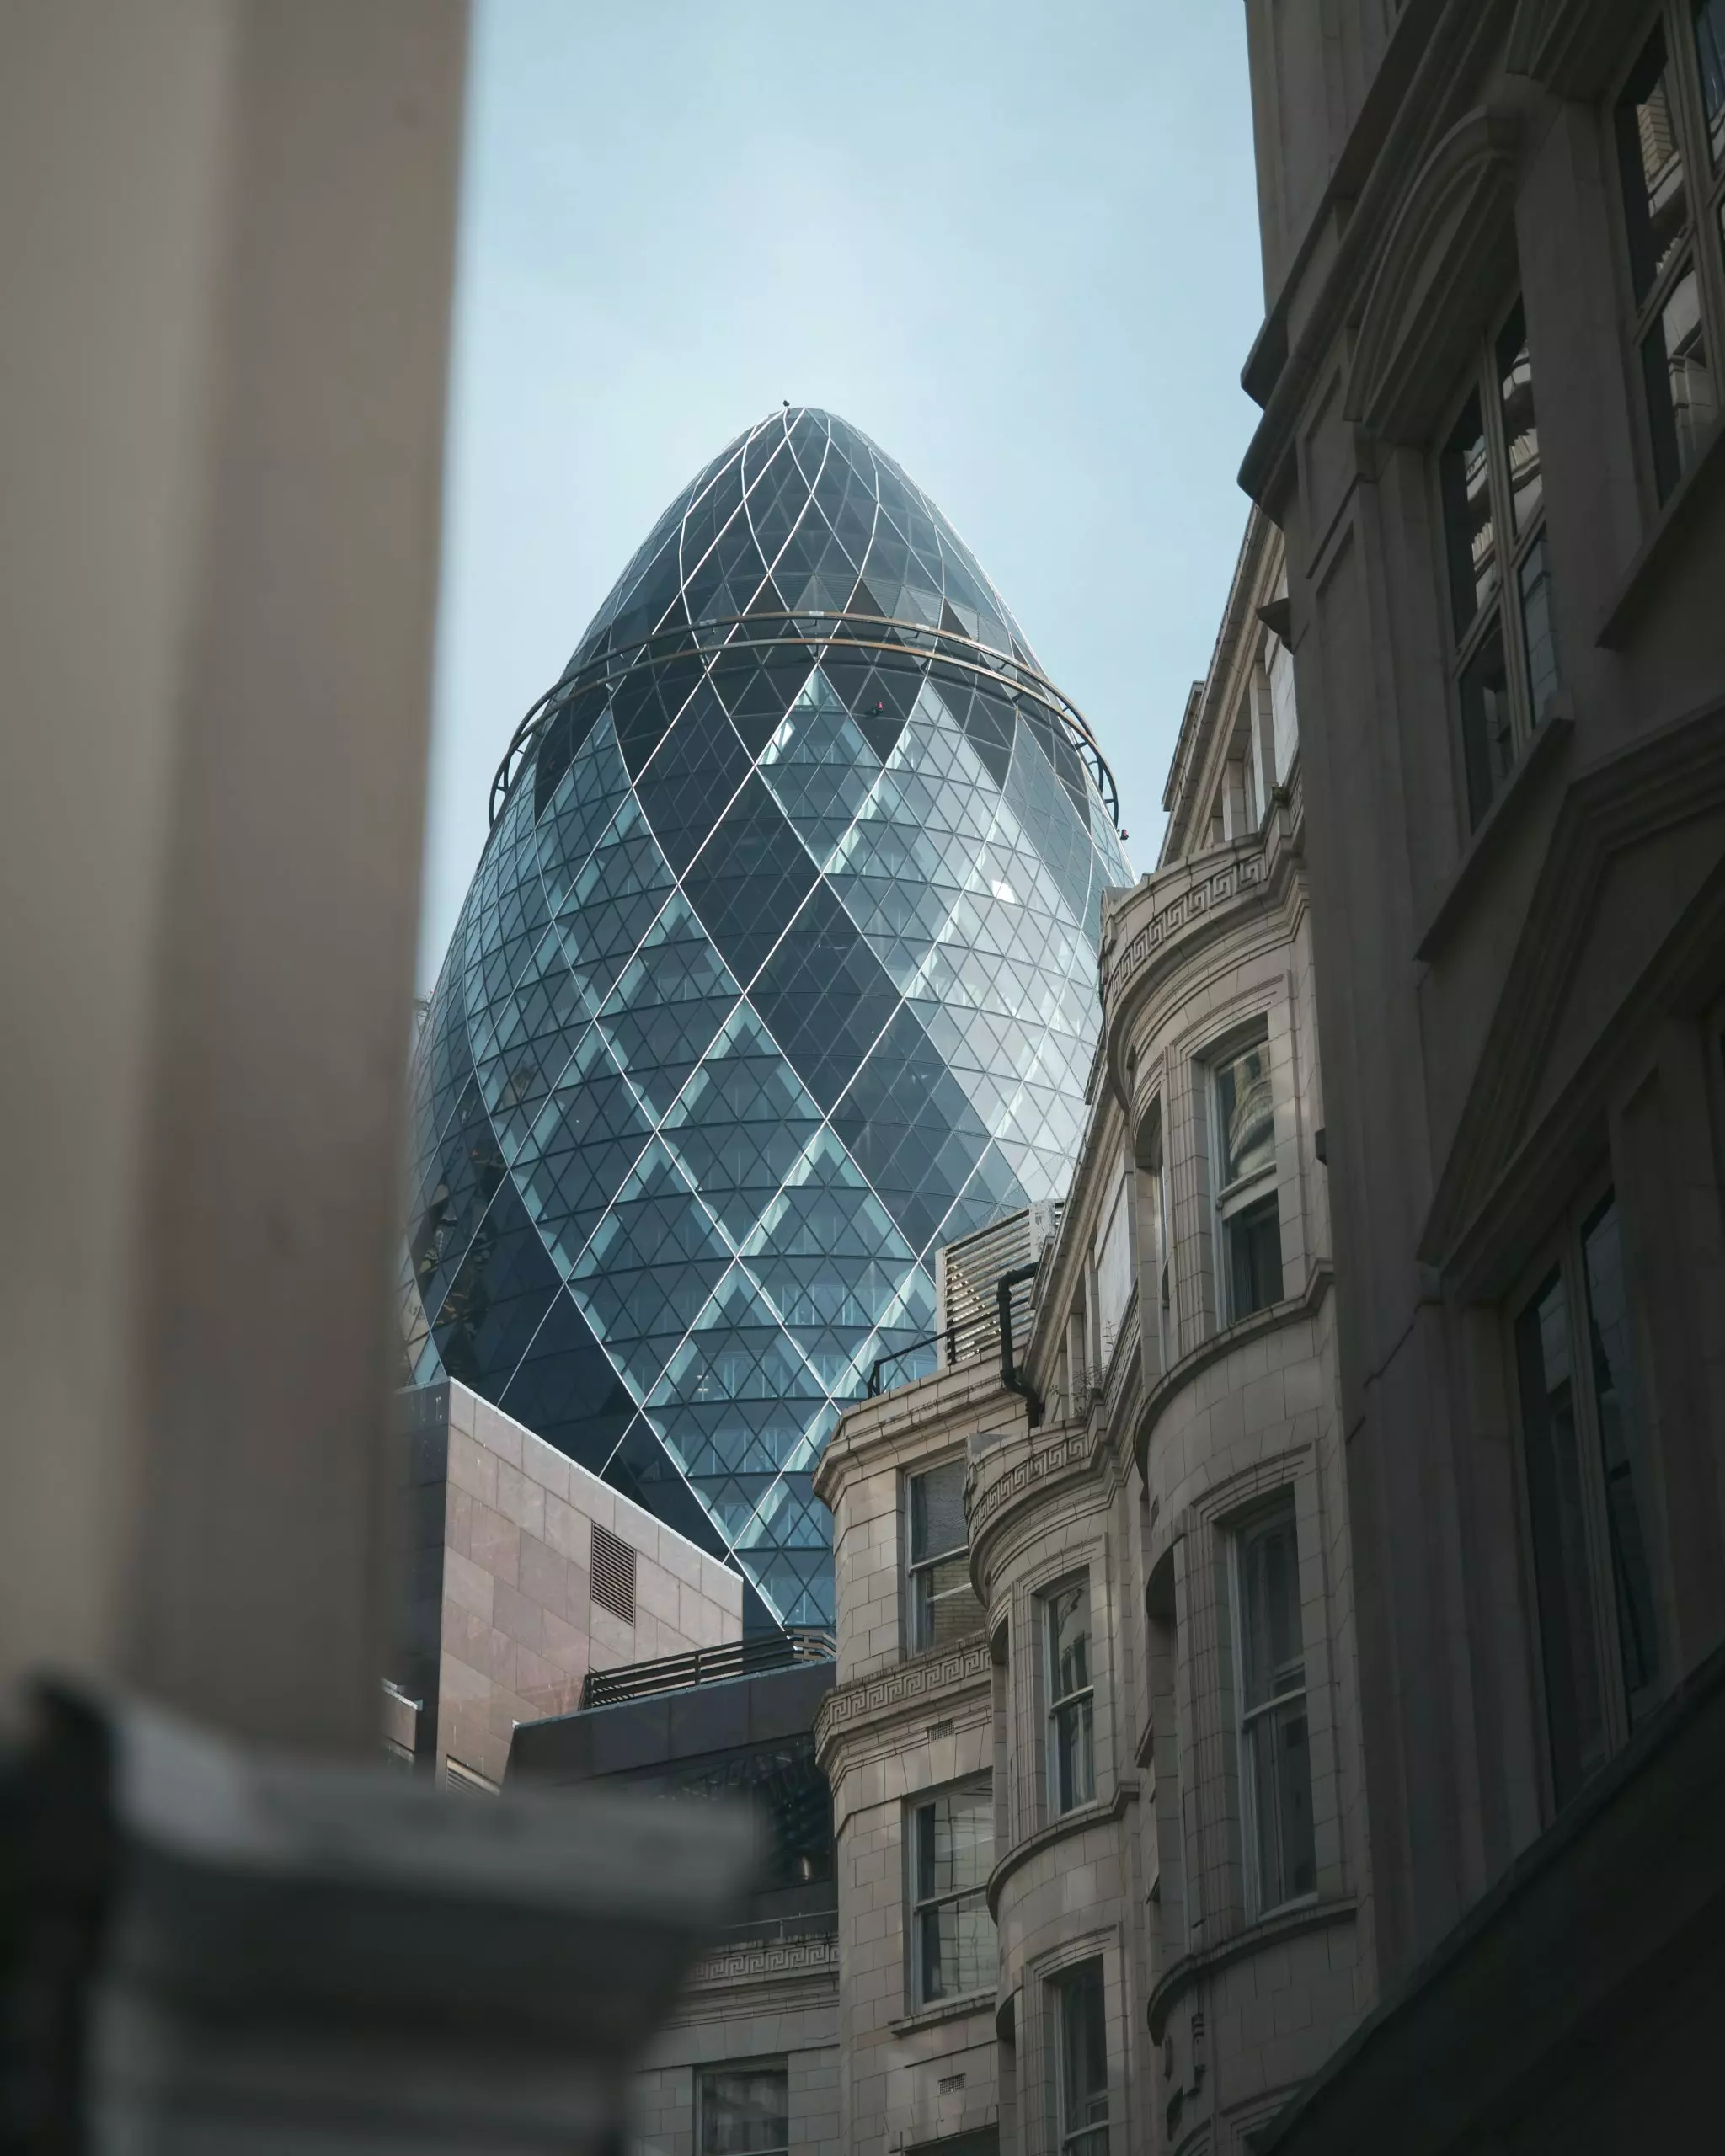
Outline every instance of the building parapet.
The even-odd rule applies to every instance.
[[[989,1682],[991,1664],[988,1638],[980,1634],[956,1646],[909,1660],[889,1669],[834,1689],[824,1701],[815,1721],[816,1756],[823,1771],[830,1771],[831,1755],[841,1736],[855,1726],[889,1722],[900,1714],[924,1708],[930,1699]]]

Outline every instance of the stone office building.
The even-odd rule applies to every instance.
[[[839,1669],[816,1732],[834,1794],[839,1884],[841,2054],[847,2148],[1077,2152],[1242,2148],[1347,2035],[1372,1994],[1373,1902],[1363,1785],[1320,1078],[1303,860],[1304,816],[1279,536],[1253,515],[1207,680],[1194,689],[1170,776],[1162,862],[1104,913],[1103,1027],[1083,1151],[1058,1225],[1038,1250],[1033,1310],[1002,1344],[849,1410],[816,1475],[836,1520]]]
[[[1242,480],[1285,536],[1335,1245],[1337,1313],[1370,1849],[1371,2020],[1277,2130],[1276,2150],[1621,2149],[1709,2116],[1725,1967],[1719,1764],[1725,1737],[1725,1227],[1720,1199],[1725,1119],[1725,464],[1717,387],[1725,338],[1725,0],[1347,0],[1321,11],[1249,1],[1267,316],[1244,376],[1263,410]]]

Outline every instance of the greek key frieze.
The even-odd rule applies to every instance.
[[[1154,915],[1131,938],[1108,971],[1108,990],[1114,992],[1171,937],[1204,918],[1211,910],[1263,883],[1265,866],[1262,855],[1243,857],[1220,868],[1206,878],[1193,883]]]
[[[832,1732],[859,1719],[887,1713],[919,1699],[985,1675],[991,1665],[987,1640],[980,1636],[944,1655],[906,1663],[837,1689],[829,1694],[817,1717],[817,1743],[823,1745]]]

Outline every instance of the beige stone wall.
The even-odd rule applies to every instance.
[[[957,1784],[991,1779],[996,1764],[992,1664],[981,1614],[971,1637],[915,1655],[907,1652],[905,1496],[908,1474],[995,1443],[1023,1423],[1023,1402],[1001,1390],[996,1364],[985,1360],[934,1376],[848,1411],[827,1446],[816,1488],[835,1514],[840,1681],[816,1725],[820,1758],[833,1787],[839,1886],[839,2022],[844,2149],[859,2153],[910,2148],[999,2124],[996,1991],[919,2007],[911,1984],[910,1817],[918,1799]]]
[[[449,1384],[437,1699],[437,1771],[451,1758],[494,1783],[502,1780],[514,1723],[574,1710],[587,1670],[649,1660],[741,1637],[741,1578],[460,1384]],[[592,1600],[589,1562],[595,1524],[636,1551],[636,1615],[631,1625]]]

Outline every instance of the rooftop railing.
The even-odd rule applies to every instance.
[[[832,1635],[820,1630],[801,1630],[778,1634],[763,1634],[661,1658],[586,1673],[581,1696],[581,1710],[688,1689],[702,1684],[751,1675],[805,1662],[831,1661],[836,1650]]]

